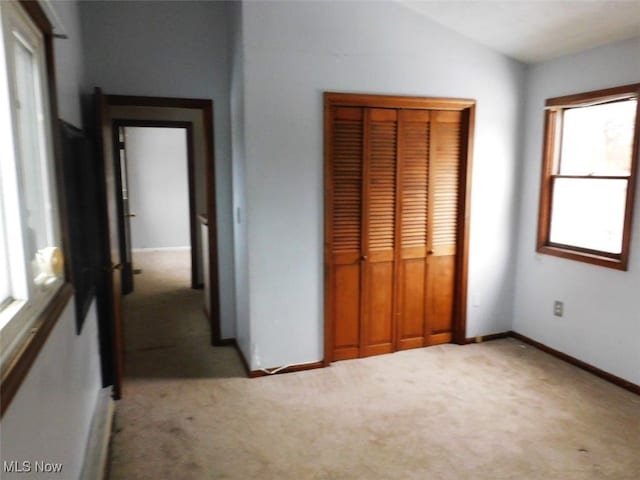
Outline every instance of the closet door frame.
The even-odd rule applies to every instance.
[[[331,260],[332,244],[332,213],[333,191],[331,179],[331,111],[332,107],[352,107],[458,111],[462,113],[462,128],[465,133],[462,138],[461,150],[458,203],[457,235],[453,316],[453,329],[452,342],[461,345],[466,343],[466,327],[469,239],[472,159],[475,115],[475,99],[438,98],[330,92],[324,92],[324,358],[323,362],[326,367],[333,361],[333,340],[334,323],[332,301],[332,264]]]

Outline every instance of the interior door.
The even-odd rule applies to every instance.
[[[326,165],[327,193],[330,200],[327,204],[327,230],[326,245],[331,247],[324,255],[329,260],[326,294],[326,308],[331,311],[334,321],[327,334],[332,337],[330,357],[336,360],[358,358],[360,351],[360,320],[362,244],[361,240],[362,206],[363,130],[363,108],[336,107],[331,109],[326,127],[330,132],[331,141],[326,147],[330,151]]]
[[[427,271],[427,285],[426,304],[428,328],[426,345],[447,343],[452,340],[454,301],[456,282],[456,256],[458,231],[459,196],[462,150],[462,113],[458,111],[433,111],[431,117],[431,132],[429,174],[429,227]]]
[[[363,171],[363,231],[362,304],[361,357],[393,352],[394,348],[394,300],[396,207],[397,109],[365,109],[364,155],[365,159]]]
[[[396,349],[401,350],[425,346],[427,322],[425,301],[427,274],[427,250],[429,155],[430,127],[430,112],[425,110],[411,110],[405,109],[399,111],[398,134],[399,139],[398,192],[397,214],[400,220],[398,225],[397,274],[397,342]]]
[[[94,95],[97,129],[96,141],[98,142],[98,149],[102,154],[101,162],[103,169],[103,189],[105,193],[104,204],[106,208],[106,247],[104,268],[106,286],[105,293],[108,298],[112,327],[113,342],[114,398],[121,398],[124,358],[124,351],[121,304],[121,278],[122,260],[120,255],[118,197],[118,176],[112,160],[111,144],[111,126],[108,120],[108,108],[105,97],[100,89],[96,87]]]
[[[134,288],[134,281],[132,256],[130,219],[136,216],[130,211],[129,190],[127,159],[125,137],[125,127],[121,126],[114,126],[113,129],[114,156],[113,160],[117,178],[117,190],[119,194],[118,208],[119,230],[119,240],[122,262],[122,294],[127,294],[133,292]]]
[[[430,99],[327,93],[325,102],[325,362],[389,353],[393,351],[451,342],[456,331],[456,342],[464,341],[464,320],[466,308],[466,267],[468,259],[468,212],[470,135],[472,131],[474,101]]]

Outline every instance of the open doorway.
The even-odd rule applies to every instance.
[[[134,275],[142,273],[140,268],[135,267],[134,257],[151,256],[165,252],[164,256],[173,254],[188,258],[191,288],[202,288],[204,272],[202,242],[198,237],[197,230],[195,192],[192,124],[187,122],[116,120],[113,125],[114,156],[120,170],[121,212],[120,248],[123,254],[122,291],[126,295],[134,290]]]
[[[123,303],[125,349],[126,357],[125,377],[178,376],[182,373],[174,367],[184,362],[169,361],[183,358],[181,351],[206,344],[199,339],[207,336],[208,325],[202,314],[204,299],[201,289],[203,272],[207,271],[201,259],[206,256],[198,246],[195,217],[195,188],[193,176],[193,152],[189,146],[193,137],[191,124],[179,122],[153,122],[116,120],[113,128],[115,161],[119,163],[123,235],[121,239],[124,255],[123,292],[128,294]]]
[[[176,363],[198,351],[198,358],[206,356],[206,346],[221,344],[220,325],[215,177],[213,139],[213,104],[210,100],[104,95],[99,88],[95,90],[96,116],[99,142],[98,147],[104,173],[102,218],[104,243],[105,269],[109,274],[105,281],[100,307],[101,350],[106,383],[114,385],[114,398],[120,398],[124,368],[125,345],[121,299],[123,293],[133,290],[133,268],[150,271],[162,263],[156,259],[134,268],[133,242],[146,241],[132,230],[130,220],[139,218],[129,201],[129,166],[126,161],[126,140],[127,128],[179,129],[186,135],[188,199],[189,250],[184,249],[182,257],[186,259],[186,279],[178,290],[191,298],[197,298],[199,327],[198,337],[205,341],[195,350],[191,344],[175,354]],[[168,291],[158,292],[152,299],[159,312],[166,312],[165,300],[184,305],[181,298]],[[164,194],[162,200],[158,200],[161,218],[169,213],[165,205],[173,188],[174,178],[161,180]],[[156,325],[152,322],[133,335],[145,340],[157,332]],[[204,311],[207,318],[202,318],[205,296],[201,290],[195,290],[203,284],[210,307]],[[159,342],[147,342],[151,348],[167,346],[161,341],[167,337],[158,336]],[[147,242],[141,248],[154,248],[153,244]],[[165,280],[158,282],[165,287],[170,283]],[[166,371],[167,375],[175,375],[174,371]],[[179,268],[169,268],[174,274]],[[178,243],[169,247],[181,247]],[[179,317],[185,317],[180,310]]]

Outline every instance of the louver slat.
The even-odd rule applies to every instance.
[[[394,249],[395,229],[396,173],[396,121],[376,120],[374,109],[369,126],[369,149],[370,153],[368,175],[368,249],[369,253]]]
[[[429,122],[427,112],[403,112],[403,118],[408,119],[402,123],[402,164],[401,195],[402,209],[401,230],[402,248],[413,247],[425,247],[427,239],[427,206],[428,157]],[[422,114],[420,118],[416,113]]]
[[[361,244],[361,220],[362,186],[363,130],[362,113],[361,109],[342,108],[335,110],[333,125],[333,153],[331,174],[332,174],[333,193],[332,244],[334,254],[354,252],[360,254]]]
[[[432,246],[434,248],[455,245],[456,241],[459,187],[459,180],[461,137],[461,129],[460,114],[456,112],[440,112],[437,124],[437,141],[434,158],[431,164],[431,174],[433,178],[431,183],[433,203]]]

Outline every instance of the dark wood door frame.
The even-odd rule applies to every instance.
[[[466,343],[466,326],[468,279],[469,239],[472,161],[475,115],[475,100],[448,98],[437,98],[324,92],[324,255],[324,356],[323,365],[328,366],[333,360],[333,339],[334,319],[330,297],[331,283],[331,228],[329,214],[331,206],[331,196],[332,188],[331,181],[332,173],[329,169],[331,149],[329,134],[331,126],[331,107],[336,106],[344,106],[378,108],[409,109],[449,110],[462,112],[462,128],[466,133],[461,140],[461,154],[458,199],[457,237],[456,252],[452,342],[462,345]]]
[[[117,400],[121,397],[122,389],[124,350],[122,331],[120,277],[119,269],[120,265],[119,249],[113,246],[113,232],[117,229],[110,214],[113,195],[117,192],[109,191],[107,179],[112,175],[107,173],[108,169],[112,164],[106,156],[104,132],[110,127],[108,120],[108,108],[105,97],[101,89],[96,87],[93,96],[94,107],[96,160],[101,179],[98,181],[99,199],[99,222],[100,226],[102,275],[98,283],[97,300],[101,358],[103,378],[103,386],[113,385],[113,398]]]
[[[119,142],[118,131],[120,127],[176,128],[185,129],[186,133],[187,147],[187,168],[189,203],[189,221],[191,252],[191,287],[195,289],[203,288],[203,283],[198,281],[196,273],[198,269],[196,251],[198,228],[195,194],[194,151],[193,122],[183,121],[143,120],[119,119],[115,117],[112,121],[113,129],[114,163],[120,174],[117,155]],[[120,229],[121,250],[127,248],[123,241],[125,225],[124,224],[127,220],[124,215],[120,215],[121,222]],[[134,272],[127,272],[123,271],[123,275],[130,275]],[[121,180],[121,174],[117,177]],[[122,186],[118,184],[118,189]]]
[[[187,109],[200,112],[203,126],[205,172],[206,206],[208,221],[209,291],[211,307],[209,313],[209,320],[211,328],[211,344],[216,345],[221,344],[220,303],[218,265],[218,245],[216,203],[213,106],[213,101],[208,99],[200,99],[114,95],[105,95],[107,107],[142,107]],[[191,122],[178,122],[171,120],[166,121],[155,118],[147,118],[142,114],[134,119],[111,118],[119,122],[123,121],[129,123],[136,121],[140,122],[138,126],[152,126],[188,124],[193,128]],[[189,191],[194,193],[190,201],[190,208],[195,210],[195,168],[192,163],[190,177],[193,181],[194,188]],[[188,155],[195,160],[193,135],[188,143],[190,151]],[[192,225],[192,246],[194,231],[197,236],[197,221],[194,229]],[[196,216],[191,214],[191,222],[195,222]],[[192,276],[194,270],[192,262]]]

